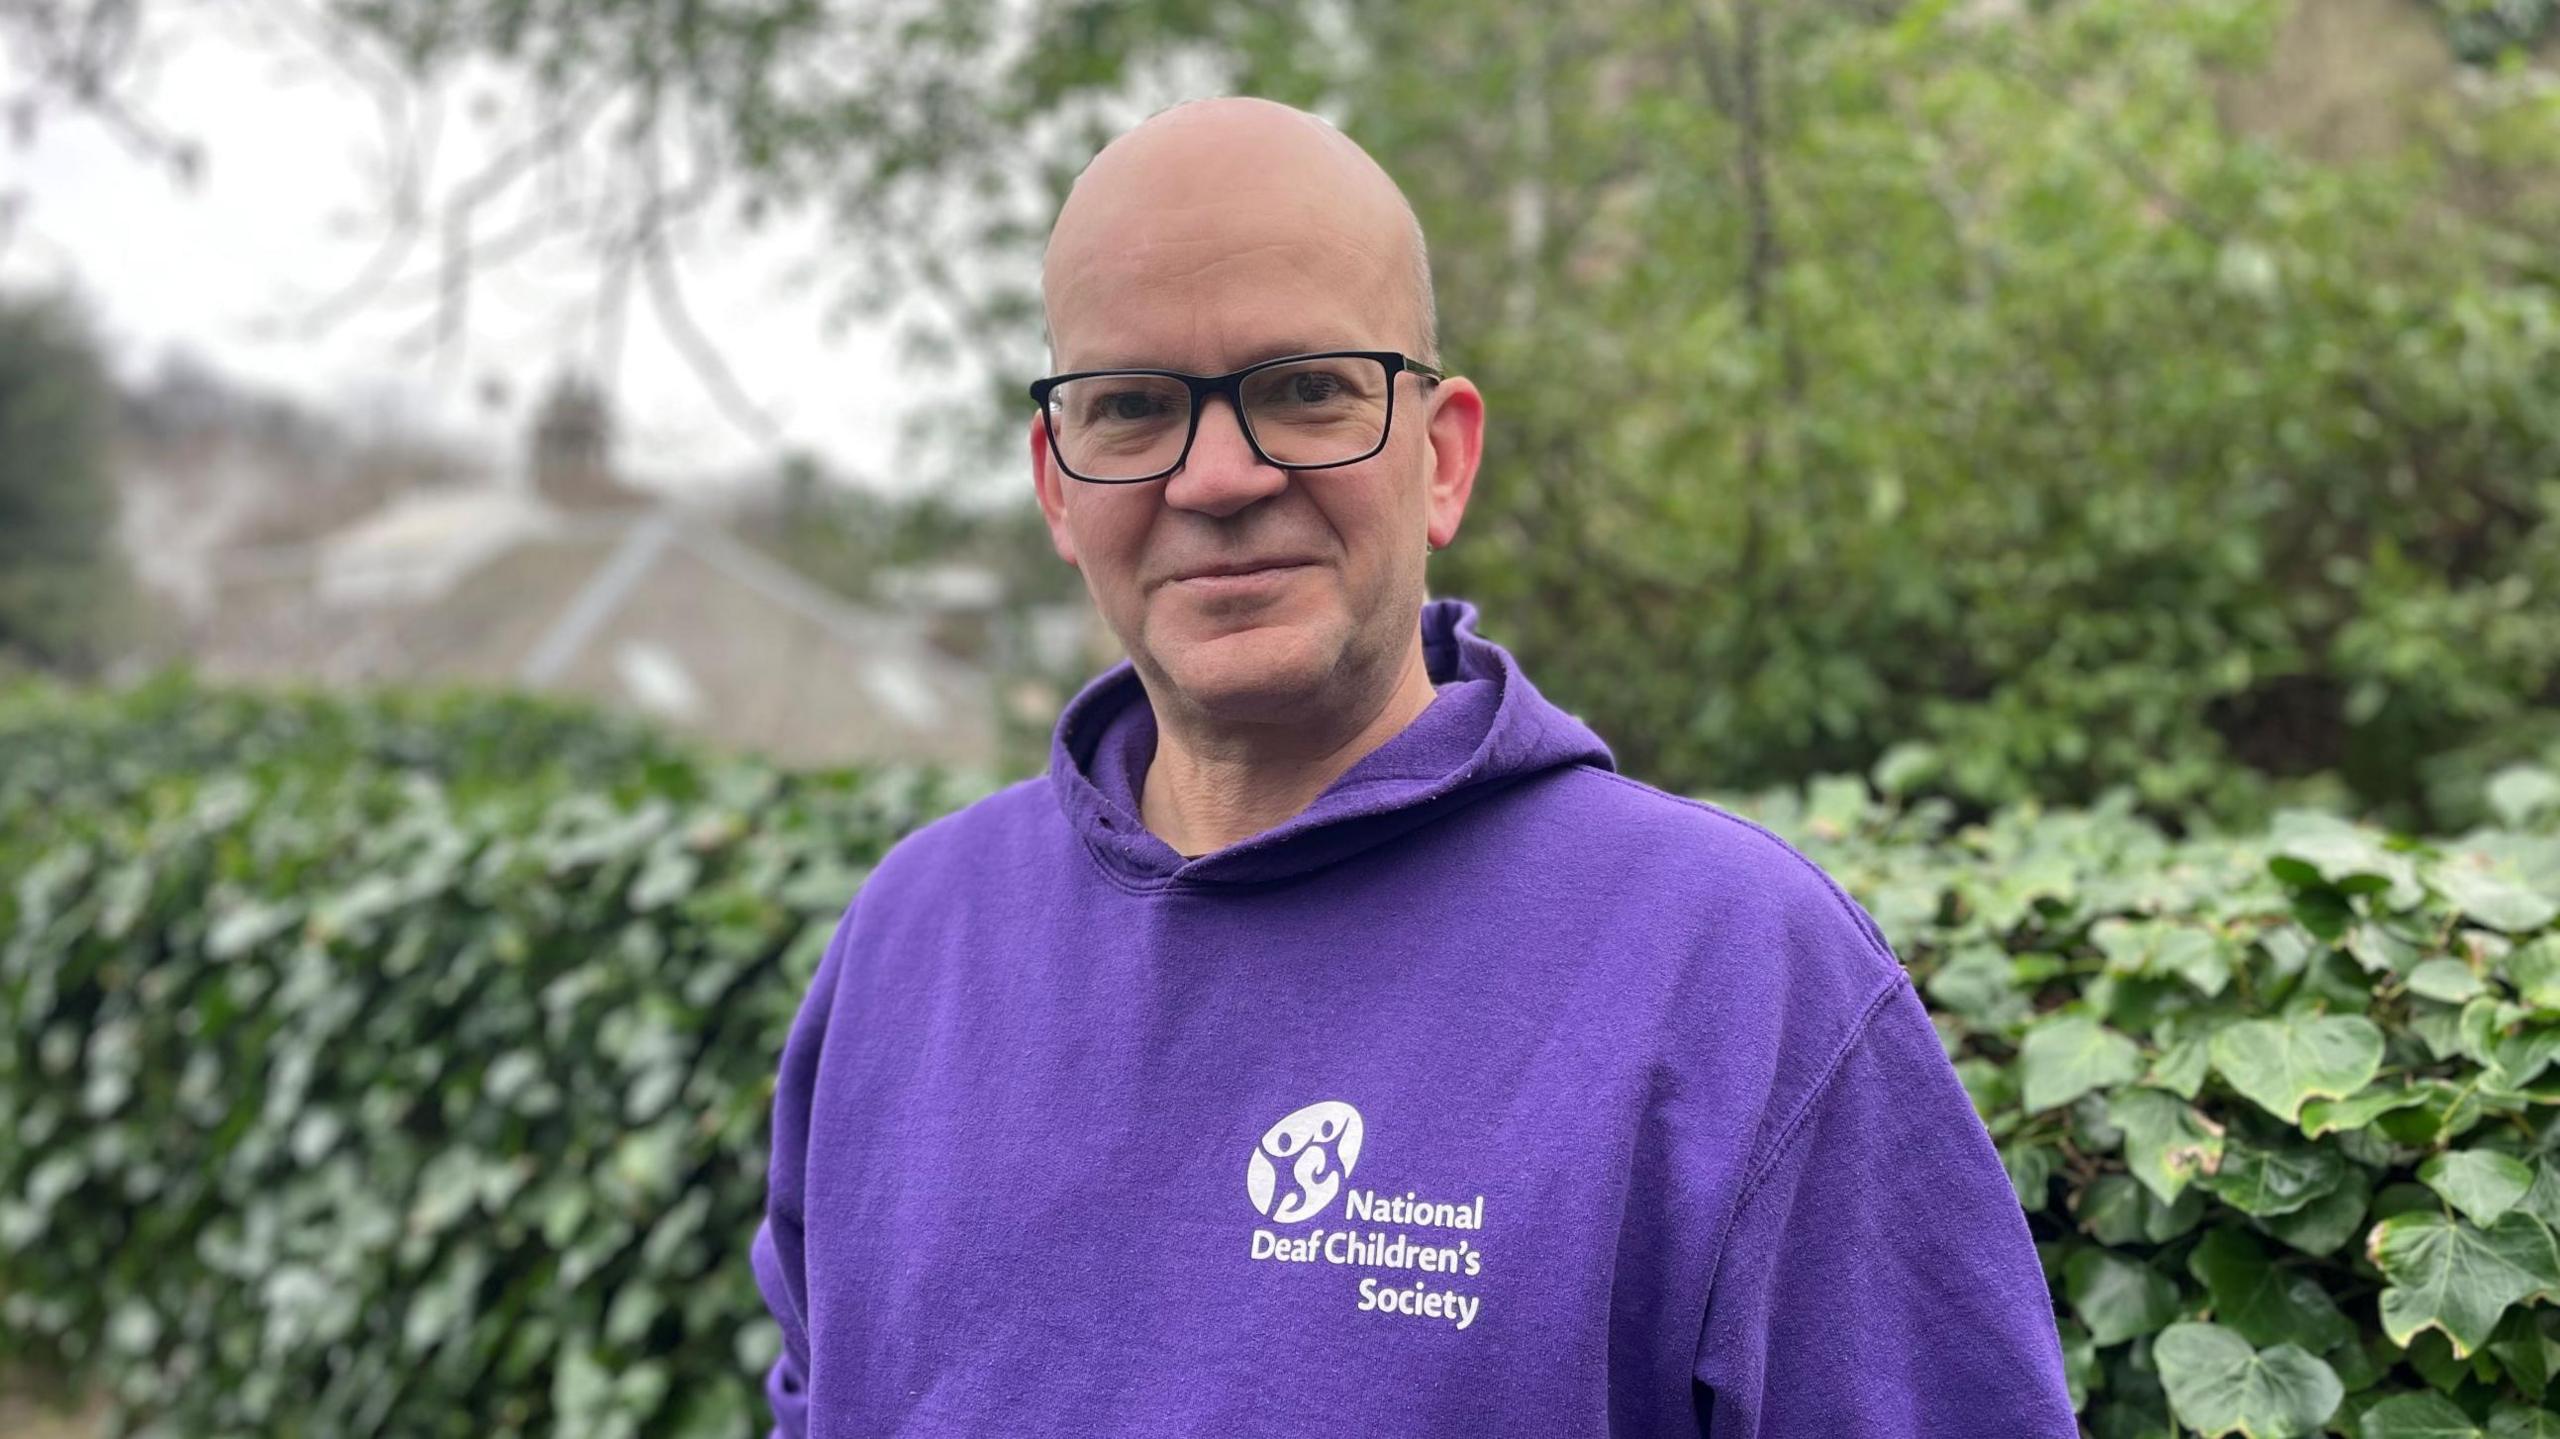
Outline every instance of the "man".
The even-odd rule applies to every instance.
[[[1467,381],[1438,374],[1421,237],[1395,184],[1353,143],[1311,115],[1240,98],[1176,106],[1101,151],[1057,216],[1042,276],[1055,364],[1028,432],[1035,485],[1055,542],[1129,652],[1061,713],[1049,769],[904,838],[859,889],[824,956],[780,1058],[767,1217],[752,1258],[785,1340],[767,1381],[778,1433],[796,1436],[1708,1436],[1712,1439],[2066,1439],[2075,1434],[2049,1293],[2020,1206],[1910,983],[1868,916],[1810,863],[1758,825],[1623,777],[1593,732],[1542,697],[1463,600],[1424,600],[1424,555],[1454,537],[1476,473],[1485,402]]]

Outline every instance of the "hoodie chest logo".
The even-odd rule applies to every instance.
[[[1417,1192],[1384,1195],[1347,1184],[1364,1150],[1365,1125],[1357,1108],[1338,1100],[1313,1103],[1287,1114],[1262,1134],[1247,1162],[1247,1193],[1257,1212],[1276,1226],[1292,1226],[1319,1216],[1340,1196],[1344,1229],[1253,1228],[1248,1253],[1252,1261],[1373,1271],[1358,1277],[1350,1297],[1354,1311],[1420,1319],[1465,1330],[1476,1324],[1484,1302],[1475,1281],[1486,1261],[1478,1242],[1485,1223],[1485,1198],[1479,1193],[1467,1201],[1428,1198]]]
[[[1362,1121],[1357,1109],[1341,1101],[1323,1101],[1301,1108],[1278,1121],[1261,1138],[1250,1159],[1247,1176],[1248,1193],[1258,1212],[1278,1223],[1292,1224],[1314,1217],[1330,1203],[1357,1162],[1362,1140]]]

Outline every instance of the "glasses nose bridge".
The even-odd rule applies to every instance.
[[[1247,450],[1259,463],[1272,463],[1262,453],[1246,416],[1241,384],[1243,375],[1236,374],[1192,381],[1192,409],[1190,442],[1186,449],[1196,447],[1200,430],[1207,418],[1211,401],[1221,398],[1226,400],[1230,418]],[[1183,460],[1187,464],[1189,457],[1187,452]]]

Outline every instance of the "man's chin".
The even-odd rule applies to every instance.
[[[1193,706],[1238,720],[1289,709],[1306,700],[1332,666],[1308,625],[1273,620],[1260,623],[1208,626],[1191,623],[1168,628],[1174,632],[1158,634],[1153,653],[1158,667]]]

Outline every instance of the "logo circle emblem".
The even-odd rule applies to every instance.
[[[1358,1110],[1342,1101],[1323,1101],[1303,1107],[1278,1121],[1262,1136],[1248,1163],[1247,1190],[1258,1212],[1280,1224],[1296,1223],[1318,1215],[1333,1199],[1357,1163],[1364,1129]]]

